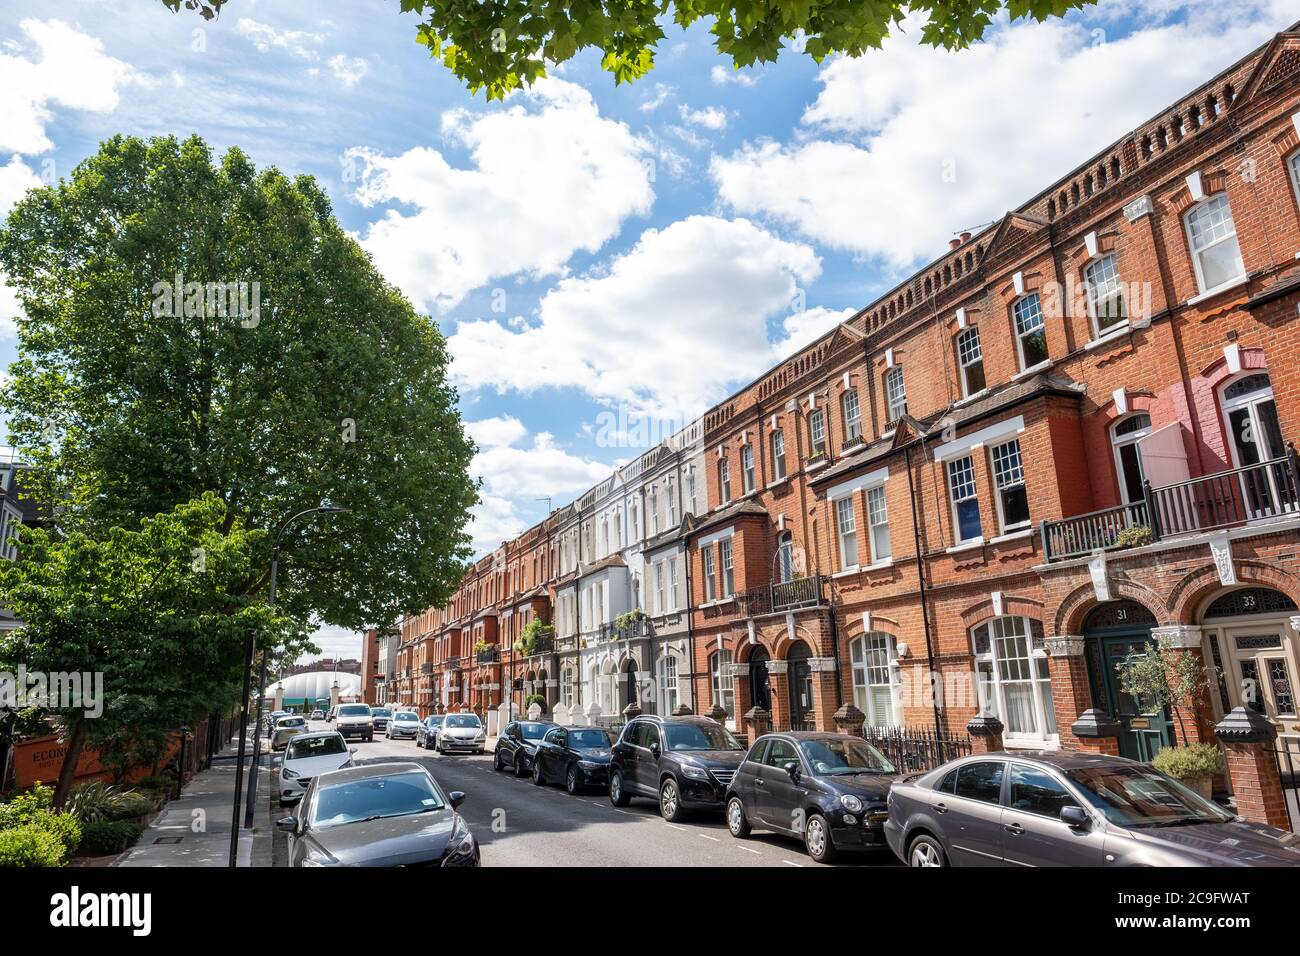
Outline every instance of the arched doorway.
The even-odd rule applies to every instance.
[[[751,706],[761,707],[770,714],[772,707],[770,681],[767,663],[770,657],[766,648],[759,644],[749,657],[749,690]]]
[[[1157,622],[1152,612],[1138,602],[1125,599],[1101,604],[1092,610],[1084,620],[1083,631],[1087,644],[1087,663],[1093,699],[1125,727],[1118,740],[1121,756],[1149,762],[1160,749],[1173,743],[1172,723],[1168,709],[1150,701],[1140,700],[1122,690],[1121,672],[1127,664],[1135,663],[1158,651],[1150,632]]]
[[[1294,682],[1298,660],[1289,620],[1297,613],[1297,606],[1288,596],[1273,588],[1250,586],[1225,592],[1212,600],[1201,615],[1203,639],[1208,646],[1214,668],[1219,672],[1218,690],[1220,705],[1225,709],[1244,704],[1265,715],[1278,726],[1280,738],[1288,749],[1296,747],[1300,740],[1291,728],[1300,713]]]
[[[811,650],[803,640],[797,640],[792,645],[787,655],[787,668],[790,710],[790,729],[795,730],[815,730],[813,715],[813,690],[812,673],[810,664]]]

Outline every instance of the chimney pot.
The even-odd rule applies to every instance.
[[[961,240],[957,238],[954,238],[949,240],[949,247],[950,251],[958,248],[961,244]]]
[[[960,242],[964,244],[966,242],[970,240],[971,236],[971,232],[963,232],[960,236]]]

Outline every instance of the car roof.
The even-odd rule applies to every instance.
[[[364,779],[408,773],[416,771],[428,773],[426,768],[416,762],[392,762],[388,763],[360,765],[323,774],[318,779],[323,780],[327,779],[330,785]]]
[[[556,725],[567,731],[574,730],[603,730],[608,732],[608,728],[588,725]]]
[[[799,742],[818,740],[857,740],[870,743],[860,736],[844,734],[827,731],[778,731],[764,734],[755,740],[755,744],[764,739],[773,738],[784,738]]]
[[[707,717],[696,715],[667,716],[655,715],[640,715],[631,722],[652,722],[663,725],[674,724],[709,724],[715,726],[722,727],[723,725]]]
[[[341,737],[338,731],[327,730],[325,731],[315,731],[295,736],[292,742],[296,743],[300,741],[328,737]]]
[[[1064,771],[1088,767],[1117,766],[1139,766],[1141,762],[1116,755],[1099,754],[1094,752],[1068,749],[1057,750],[1001,751],[978,755],[982,757],[1004,757],[1053,767]]]
[[[277,718],[277,721],[291,720],[296,719],[303,719],[301,715],[293,714],[286,714]]]

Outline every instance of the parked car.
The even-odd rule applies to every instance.
[[[532,760],[532,777],[535,784],[542,785],[555,782],[563,782],[568,792],[574,795],[586,787],[607,786],[612,744],[610,733],[599,727],[566,727],[552,725],[538,744]]]
[[[325,720],[325,712],[318,708],[313,710],[311,714],[311,720]]]
[[[891,788],[885,832],[892,851],[911,866],[1300,866],[1300,836],[1259,824],[1245,822],[1147,764],[1115,756],[1061,750],[1048,752],[989,753],[958,759],[935,770],[899,780]]]
[[[271,747],[273,751],[283,749],[291,738],[297,735],[305,733],[309,730],[305,718],[297,715],[289,715],[278,719],[271,735]]]
[[[284,710],[275,710],[266,715],[263,722],[263,734],[268,737],[272,735],[276,726],[278,720],[287,716],[292,716],[291,712]]]
[[[373,741],[374,727],[370,706],[363,703],[350,703],[338,705],[336,712],[336,729],[345,737],[360,737],[367,741]]]
[[[382,732],[386,729],[388,723],[392,717],[393,711],[386,707],[373,707],[371,713],[374,730]]]
[[[513,721],[508,723],[498,738],[494,754],[493,769],[499,771],[509,765],[517,776],[523,776],[531,772],[533,758],[542,739],[548,731],[557,725],[549,721]]]
[[[877,749],[859,737],[829,733],[802,732],[763,735],[756,740],[738,770],[727,793],[726,818],[732,836],[743,839],[754,829],[764,829],[801,838],[810,856],[819,863],[831,862],[842,850],[887,850],[883,827],[887,815],[886,800],[897,770]]]
[[[386,736],[390,739],[407,737],[414,739],[420,724],[419,714],[413,711],[396,711],[387,725]]]
[[[484,753],[486,742],[485,730],[478,716],[473,713],[455,713],[445,715],[444,719],[437,735],[436,746],[438,753],[445,755],[451,752],[471,752],[479,754]]]
[[[634,796],[658,799],[661,815],[669,822],[677,821],[689,810],[722,810],[727,789],[745,755],[745,749],[725,727],[709,718],[645,716],[629,721],[612,750],[609,791],[611,802],[618,807],[626,806]]]
[[[298,802],[303,796],[312,779],[322,773],[348,767],[353,765],[352,754],[356,753],[356,748],[349,748],[341,734],[336,731],[320,731],[301,734],[290,740],[279,768],[280,806],[285,807]]]
[[[423,720],[416,729],[416,746],[431,749],[435,747],[439,730],[444,719],[444,715],[430,715]]]
[[[405,866],[477,867],[480,862],[479,846],[463,818],[455,811],[466,795],[458,790],[445,794],[432,776],[420,764],[400,762],[358,766],[318,775],[310,784],[297,814],[278,820],[276,827],[287,834],[289,866]]]

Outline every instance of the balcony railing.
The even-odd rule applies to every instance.
[[[460,670],[462,666],[462,662],[460,657],[450,657],[443,661],[444,670],[456,671]]]
[[[739,603],[744,607],[747,616],[752,617],[770,613],[785,612],[824,604],[824,580],[820,573],[805,577],[750,589],[737,595]]]
[[[476,652],[476,659],[477,663],[484,664],[496,663],[500,660],[499,648],[493,646]]]
[[[1300,516],[1300,463],[1293,448],[1283,457],[1160,487],[1146,485],[1143,501],[1040,524],[1047,561],[1085,556],[1096,551],[1132,546],[1288,516]],[[1134,534],[1123,534],[1133,528]]]
[[[602,623],[596,640],[602,643],[640,638],[651,636],[650,623],[648,619],[644,618],[619,627],[616,623]]]
[[[431,675],[433,672],[433,666],[432,662],[425,662],[420,665],[419,672],[422,675]]]

